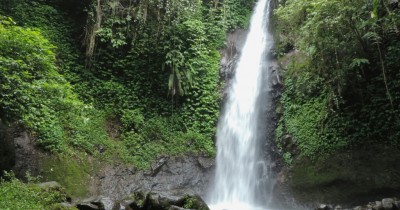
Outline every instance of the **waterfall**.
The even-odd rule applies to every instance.
[[[271,34],[268,33],[269,20],[271,8],[270,4],[271,0],[259,0],[255,7],[253,15],[251,19],[250,28],[236,68],[234,77],[229,91],[228,96],[222,115],[219,121],[217,133],[217,156],[216,171],[214,183],[208,202],[211,210],[246,210],[265,209],[269,199],[269,192],[272,186],[269,176],[269,163],[263,155],[266,125],[266,105],[270,103],[266,94],[268,87],[268,73],[268,64],[267,53],[271,50],[273,42]]]

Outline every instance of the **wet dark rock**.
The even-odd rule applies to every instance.
[[[400,8],[400,1],[398,0],[389,0],[388,3],[388,7],[389,5],[390,9],[394,10]]]
[[[220,73],[221,77],[225,80],[229,80],[233,76],[234,72],[233,72],[236,66],[236,63],[239,57],[240,53],[242,49],[248,32],[245,30],[237,30],[227,35],[227,45],[225,49],[221,52],[222,56],[222,58],[220,62]]]
[[[293,143],[293,139],[291,135],[286,134],[286,135],[283,136],[281,141],[283,145],[281,146],[285,146],[285,147]]]
[[[11,169],[15,163],[15,156],[13,140],[10,134],[9,127],[3,123],[4,122],[0,119],[0,170],[0,176],[2,172],[3,171],[7,171]]]
[[[101,210],[97,205],[90,203],[81,203],[76,206],[79,210]]]
[[[228,87],[230,86],[231,80],[234,74],[234,71],[236,67],[240,54],[245,42],[248,31],[241,29],[240,29],[227,34],[227,43],[225,49],[220,52],[222,59],[221,57],[220,66],[220,78],[225,81],[225,86],[221,88],[221,93],[224,97],[224,99],[227,94]]]
[[[398,209],[400,209],[400,201],[395,200],[394,202],[394,206]]]

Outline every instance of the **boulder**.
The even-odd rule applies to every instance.
[[[121,202],[122,206],[126,207],[126,209],[141,210],[147,209],[146,208],[148,201],[149,193],[147,192],[134,192],[122,201]]]
[[[392,198],[384,198],[382,201],[382,205],[385,210],[391,210],[393,209],[393,205],[394,201]]]
[[[372,206],[373,208],[372,204],[368,204],[366,207],[366,210],[373,210],[373,209]]]
[[[148,206],[152,209],[163,209],[168,210],[171,205],[182,206],[184,202],[184,199],[181,197],[164,194],[162,193],[153,192],[149,194],[148,199],[147,206]]]
[[[134,201],[129,199],[125,199],[125,200],[120,201],[119,206],[119,210],[130,210],[132,209],[131,206],[134,202]],[[139,210],[139,208],[137,209]]]
[[[210,210],[206,203],[204,201],[200,196],[196,195],[187,195],[185,196],[184,197],[184,207],[189,207],[190,209],[203,210]]]
[[[94,201],[91,203],[98,205],[100,209],[105,210],[113,210],[115,208],[116,204],[113,200],[110,199],[112,198],[106,197],[102,197],[102,196],[98,198]]]
[[[325,204],[321,204],[315,209],[318,210],[329,210],[332,209],[328,207],[330,206]]]
[[[101,196],[95,197],[97,196],[95,196],[88,198],[84,199],[76,205],[79,210],[112,210],[117,208],[118,206],[113,200],[107,197]]]
[[[383,209],[382,202],[380,201],[376,201],[372,208],[374,209],[372,210],[382,210]]]
[[[396,201],[398,200],[394,201],[394,206],[398,209],[400,209],[400,201]]]
[[[135,192],[120,202],[121,209],[132,210],[183,210],[187,209],[204,210],[209,210],[209,209],[205,202],[201,198],[200,196],[196,195],[189,195],[177,196],[171,195],[161,192]]]
[[[167,210],[192,210],[190,209],[186,209],[181,207],[175,206],[174,205],[172,206]]]
[[[397,198],[385,198],[380,201],[370,202],[366,205],[353,207],[348,209],[341,208],[343,207],[339,205],[337,205],[334,207],[330,205],[325,204],[321,204],[314,210],[400,210],[400,201],[397,200]]]
[[[98,206],[90,203],[81,203],[77,205],[77,207],[76,205],[77,209],[82,210],[101,210]]]
[[[343,209],[340,205],[336,205],[338,206],[335,206],[334,210],[342,210]]]

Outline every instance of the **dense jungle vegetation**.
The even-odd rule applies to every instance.
[[[148,168],[151,162],[159,156],[192,153],[213,155],[215,151],[213,139],[220,107],[223,83],[219,77],[220,49],[224,48],[226,32],[247,26],[255,0],[13,0],[0,0],[0,117],[2,122],[28,130],[38,147],[47,152],[65,157],[80,157],[89,156],[108,161],[118,159],[142,169]],[[374,168],[373,182],[380,186],[389,184],[400,187],[399,179],[393,184],[393,180],[400,175],[396,169],[400,143],[400,4],[394,0],[356,0],[352,1],[330,0],[275,0],[274,26],[276,43],[275,55],[281,65],[284,89],[277,108],[279,120],[275,138],[287,165],[302,165],[298,161],[314,163],[343,155],[357,163],[371,162],[383,168]],[[65,195],[59,192],[47,192],[32,184],[25,185],[10,174],[0,181],[0,208],[7,208],[12,196],[20,196],[26,200],[12,204],[23,209],[39,209],[65,199]],[[308,166],[298,170],[302,172],[298,182],[328,183],[338,178],[357,180],[365,173],[360,167],[358,173],[342,171],[334,167],[327,171],[330,176],[322,177],[310,172]],[[371,161],[374,156],[378,162]]]
[[[248,25],[254,1],[238,0],[183,0],[69,0],[0,0],[0,113],[1,121],[11,126],[21,127],[28,132],[40,149],[67,159],[84,159],[88,155],[104,161],[120,160],[145,170],[157,157],[188,153],[214,155],[214,135],[220,106],[222,81],[218,80],[220,55],[218,50],[224,48],[226,32]],[[10,206],[33,209],[41,209],[53,202],[59,201],[57,192],[43,192],[32,184],[24,185],[13,177],[0,181],[1,208]],[[72,192],[83,191],[57,178],[63,177],[63,171],[53,171],[52,167],[50,173],[61,173],[52,176]],[[70,162],[65,170],[76,170],[77,163]],[[25,200],[8,199],[19,193]],[[73,177],[83,178],[79,169]],[[32,193],[36,196],[25,196]]]
[[[278,56],[290,50],[295,50],[292,61],[286,68],[284,74],[284,93],[281,100],[283,109],[279,111],[283,114],[277,133],[279,138],[286,133],[293,134],[303,154],[312,158],[340,149],[350,149],[354,147],[370,147],[374,145],[396,149],[400,146],[400,46],[400,14],[398,2],[373,0],[372,2],[360,0],[351,2],[319,0],[313,1],[293,1],[287,0],[275,12],[277,28],[279,32],[277,52]]]
[[[283,156],[287,165],[293,165],[294,176],[293,183],[304,188],[317,185],[333,195],[331,187],[347,186],[346,193],[357,189],[361,191],[370,186],[376,192],[390,192],[386,189],[400,186],[398,181],[399,173],[395,166],[399,159],[400,139],[400,7],[399,1],[377,0],[368,1],[362,0],[351,1],[329,0],[287,0],[281,2],[274,14],[276,31],[276,54],[283,70],[283,91],[277,111],[280,120],[276,132],[277,142],[283,151]],[[342,199],[348,199],[347,194],[342,191]],[[368,189],[359,193],[368,193]]]
[[[0,102],[0,113],[4,122],[17,123],[29,130],[39,146],[51,152],[71,155],[81,153],[104,157],[116,156],[134,164],[139,168],[147,168],[150,161],[160,155],[179,154],[189,152],[214,154],[213,139],[220,101],[219,61],[220,56],[217,50],[224,46],[226,32],[237,27],[244,27],[248,22],[254,1],[233,0],[219,1],[195,1],[155,0],[145,1],[115,0],[111,1],[4,0],[0,2],[0,67],[1,71]]]

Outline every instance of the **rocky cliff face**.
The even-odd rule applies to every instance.
[[[248,33],[246,30],[240,29],[233,32],[227,34],[227,39],[226,48],[220,51],[220,52],[222,56],[220,63],[220,78],[224,81],[225,85],[222,90],[224,98],[226,96],[227,92],[228,89],[230,85],[230,81],[234,74],[234,71],[240,56],[241,49],[242,49],[245,43],[247,34]]]
[[[102,195],[117,200],[123,199],[126,196],[136,191],[166,192],[171,195],[197,194],[202,196],[206,195],[208,187],[212,179],[214,168],[214,159],[211,157],[196,156],[188,154],[180,157],[164,157],[159,159],[152,165],[150,169],[143,171],[138,171],[134,167],[120,163],[112,164],[104,163],[100,163],[95,160],[86,160],[94,165],[91,170],[87,171],[87,166],[81,170],[90,178],[88,185],[89,196],[95,195],[97,196]],[[36,176],[50,177],[47,175],[49,170],[66,170],[58,172],[65,174],[64,178],[70,180],[69,175],[74,176],[68,167],[58,167],[50,165],[64,163],[56,161],[49,163],[49,159],[57,158],[43,152],[34,146],[34,141],[26,131],[13,127],[7,126],[0,122],[0,171],[7,171],[11,170],[20,178],[24,178],[27,171]],[[81,180],[76,180],[76,183],[81,183]],[[62,182],[62,180],[56,180]]]
[[[214,162],[213,158],[207,157],[186,155],[181,157],[165,157],[161,158],[152,165],[151,169],[143,171],[137,171],[134,167],[130,167],[125,165],[107,165],[96,172],[91,182],[91,194],[107,196],[113,199],[121,199],[134,192],[141,191],[161,192],[178,196],[186,194],[192,195],[197,194],[203,197],[206,195],[208,187],[212,179],[214,172]]]
[[[16,175],[18,177],[24,177],[28,171],[34,174],[38,174],[38,159],[40,151],[35,148],[33,140],[30,136],[28,132],[24,129],[13,123],[9,124],[3,123],[0,119],[0,174],[4,171],[8,171],[12,170]]]

